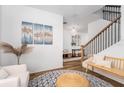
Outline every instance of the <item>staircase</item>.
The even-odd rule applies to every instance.
[[[102,12],[103,10],[103,19],[106,20],[112,21],[121,16],[121,11],[120,13],[121,9],[121,6],[117,5],[105,5],[107,6],[103,7]]]
[[[89,42],[82,46],[82,58],[81,56],[82,60],[83,60],[88,58],[94,54],[96,54],[106,49],[120,41],[120,27],[121,21],[120,23],[121,15],[121,6],[117,5],[107,5],[103,7],[102,11],[103,19],[106,20],[111,21],[111,23],[109,24],[104,28],[89,41]]]

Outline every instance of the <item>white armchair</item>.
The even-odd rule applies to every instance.
[[[0,87],[20,87],[18,86],[23,87],[24,87],[28,86],[29,76],[29,72],[27,70],[27,66],[25,64],[19,65],[6,66],[2,68],[10,75],[5,79],[0,80]]]

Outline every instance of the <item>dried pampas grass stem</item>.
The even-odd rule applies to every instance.
[[[25,44],[24,44],[17,48],[14,48],[11,44],[4,42],[0,42],[0,49],[2,49],[4,53],[11,53],[16,55],[17,57],[18,64],[20,64],[19,61],[22,54],[26,54],[31,52],[33,48],[34,47],[29,47]]]

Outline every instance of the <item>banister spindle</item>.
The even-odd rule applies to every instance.
[[[90,51],[91,49],[91,55],[92,53],[92,42],[91,40]]]
[[[105,10],[104,12],[105,8],[104,6],[103,9],[103,19],[105,19]]]
[[[101,34],[101,52],[103,49],[103,31]]]
[[[102,50],[104,50],[104,30],[102,33]]]
[[[100,32],[100,51],[102,51],[102,34]]]
[[[109,19],[108,20],[110,21],[110,5],[108,8],[109,13],[108,11],[108,17]]]
[[[115,18],[117,18],[117,7],[115,5]]]
[[[112,6],[112,13],[113,11],[112,16],[112,20],[114,20],[114,8]]]
[[[111,20],[112,16],[112,11],[110,14],[110,21],[112,21],[112,18]],[[110,7],[110,12],[111,10],[111,5]]]
[[[110,47],[110,27],[108,27],[108,47]]]
[[[111,24],[109,28],[110,32],[109,30],[110,34],[110,47],[112,45],[111,42],[112,41],[111,39],[112,33],[111,35],[112,32],[111,27],[112,29],[111,25],[112,26]]]
[[[105,21],[107,17],[107,16],[106,12],[103,13],[105,14],[104,17]],[[106,11],[107,7],[105,7],[105,11]]]
[[[99,40],[100,42],[99,37],[99,36],[98,34],[98,52],[100,52],[100,45],[99,44],[100,44]]]
[[[98,47],[97,36],[96,39],[96,55],[98,52]]]
[[[108,48],[109,44],[109,32],[108,28],[106,29],[107,35],[107,47],[105,48]]]
[[[113,23],[111,26],[111,45],[113,45]]]
[[[95,40],[93,38],[93,44],[94,48],[93,49],[95,55]]]
[[[118,20],[118,41],[120,41],[121,37],[120,25],[120,21],[121,22],[119,18]]]
[[[116,42],[118,42],[118,19],[116,22]]]
[[[94,54],[96,54],[96,42],[94,38]]]
[[[91,41],[92,43],[91,43],[92,45],[91,49],[92,47],[92,53],[93,55],[93,41]]]
[[[115,30],[114,39],[114,43],[116,43],[116,22],[115,20],[115,24],[114,27],[115,25]]]
[[[107,28],[105,31],[105,48],[107,48]]]
[[[96,55],[97,53],[97,35],[95,39],[96,41]]]
[[[109,19],[108,18],[108,14],[109,12],[106,12],[107,18],[108,21]],[[107,11],[108,11],[108,5],[107,7]]]
[[[94,54],[94,43],[92,39],[92,54]]]

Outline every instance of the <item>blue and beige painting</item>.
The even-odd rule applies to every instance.
[[[22,21],[22,35],[21,40],[22,44],[39,44],[44,45],[42,44],[47,45],[52,45],[53,43],[53,27],[48,25],[38,24]]]
[[[34,44],[43,44],[44,37],[43,26],[42,24],[34,24],[33,28],[34,40]]]
[[[21,40],[22,44],[32,44],[33,42],[33,24],[29,22],[26,22],[22,21],[22,36]]]
[[[44,29],[45,33],[44,31],[44,36],[45,40],[44,38],[44,44],[49,45],[53,44],[53,34],[52,30],[53,32],[53,27],[48,25],[44,25]]]

